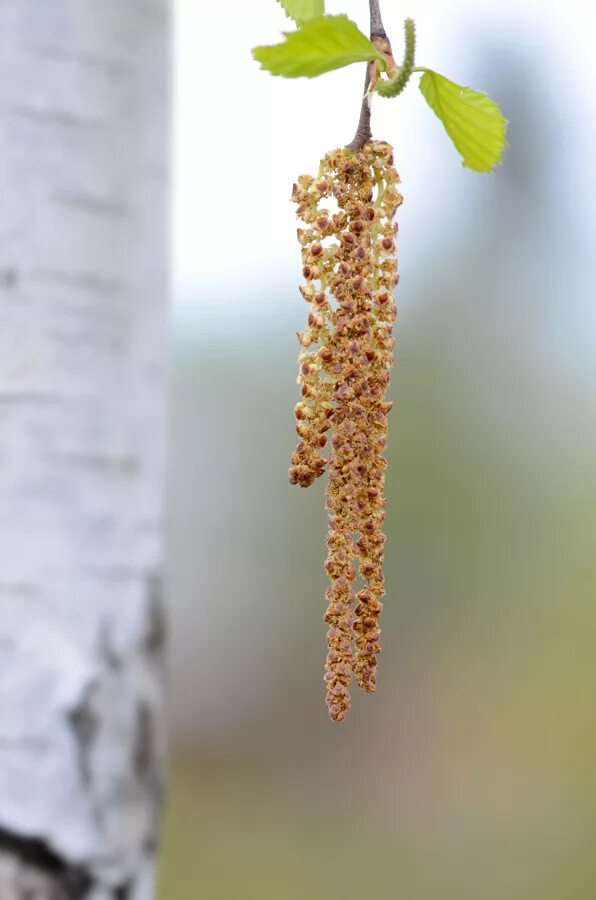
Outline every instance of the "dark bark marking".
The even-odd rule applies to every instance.
[[[142,701],[137,704],[137,718],[134,744],[133,749],[133,767],[140,780],[145,783],[151,779],[156,768],[155,762],[154,743],[153,713],[148,704]]]
[[[90,760],[90,754],[92,745],[97,733],[99,724],[93,705],[93,698],[95,691],[95,684],[91,684],[85,692],[78,706],[69,712],[68,717],[71,726],[74,732],[78,755],[81,778],[84,784],[89,785],[92,780],[92,774]]]
[[[113,895],[114,900],[130,900],[133,894],[134,885],[134,881],[128,881],[114,890]]]
[[[52,891],[47,900],[84,900],[93,884],[91,877],[83,867],[68,864],[59,856],[42,839],[22,837],[4,829],[0,829],[0,852],[18,860],[24,866],[47,877],[48,885]],[[22,894],[22,900],[27,900],[26,894]]]
[[[98,272],[64,270],[58,269],[40,269],[35,274],[40,281],[56,283],[63,287],[68,287],[106,293],[121,293],[125,288],[124,284],[117,279],[107,278]]]
[[[147,581],[148,602],[147,629],[145,637],[145,648],[148,653],[159,656],[162,654],[166,640],[167,630],[163,599],[163,581],[161,576],[157,571],[148,576]]]
[[[140,466],[138,458],[134,456],[113,456],[106,454],[91,454],[75,452],[69,453],[56,453],[51,456],[58,461],[74,467],[119,474],[125,477],[132,477],[138,473]]]
[[[16,269],[11,267],[0,268],[0,289],[5,290],[11,290],[15,289],[18,283],[18,273]]]
[[[108,122],[100,119],[94,119],[90,117],[86,117],[68,110],[56,109],[40,109],[24,105],[16,105],[11,108],[11,112],[16,116],[39,125],[47,125],[65,127],[107,127]]]
[[[18,404],[29,403],[37,405],[60,405],[67,399],[66,395],[53,392],[37,390],[23,391],[18,391],[0,390],[0,403],[16,403]]]
[[[53,202],[60,206],[68,208],[73,208],[93,215],[104,216],[120,219],[125,218],[130,214],[130,209],[125,205],[114,199],[98,197],[81,193],[74,193],[63,191],[54,193],[52,198]]]

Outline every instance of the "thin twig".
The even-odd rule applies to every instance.
[[[371,112],[368,93],[370,81],[370,63],[367,63],[364,87],[364,95],[361,104],[360,116],[355,134],[353,139],[346,147],[355,152],[360,151],[366,143],[372,139],[372,133],[370,125],[371,117]]]
[[[363,98],[361,104],[360,114],[357,128],[353,139],[346,147],[355,152],[360,151],[366,143],[372,139],[372,133],[370,123],[371,119],[370,98],[368,92],[372,69],[375,65],[374,61],[367,63]],[[370,36],[373,42],[375,38],[387,40],[387,36],[383,24],[378,0],[369,0],[370,18]]]
[[[370,34],[371,40],[375,37],[379,37],[386,38],[387,36],[383,24],[379,4],[379,0],[369,0],[370,16]]]

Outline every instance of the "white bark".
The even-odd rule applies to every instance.
[[[4,900],[64,898],[150,900],[159,814],[163,755],[161,659],[162,636],[161,584],[166,266],[166,155],[168,36],[167,0],[0,0],[0,897]]]

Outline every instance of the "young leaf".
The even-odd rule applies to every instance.
[[[499,162],[506,144],[507,121],[501,112],[498,104],[485,94],[457,84],[432,70],[425,69],[419,84],[420,89],[427,102],[441,121],[456,148],[462,156],[462,164],[478,172],[485,172],[490,170]]]
[[[288,77],[314,77],[324,73],[353,63],[377,59],[381,68],[385,68],[385,60],[369,40],[346,15],[323,16],[304,23],[298,31],[285,33],[285,42],[270,46],[261,46],[253,49],[253,57],[261,63],[261,67],[276,75]]]
[[[324,0],[278,0],[288,17],[293,19],[299,25],[311,19],[319,17],[324,15]]]

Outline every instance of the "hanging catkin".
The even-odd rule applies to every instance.
[[[349,710],[352,673],[365,692],[375,690],[377,657],[380,650],[378,618],[382,607],[385,503],[384,493],[387,416],[392,404],[385,401],[393,358],[395,307],[392,292],[398,282],[394,216],[402,201],[390,144],[371,140],[358,152],[340,148],[325,155],[317,178],[301,175],[291,194],[305,228],[298,228],[305,282],[299,289],[311,307],[306,331],[297,333],[300,344],[298,380],[302,398],[295,408],[299,439],[288,475],[291,482],[307,488],[328,468],[326,503],[329,525],[326,566],[329,578],[325,621],[328,625],[326,670],[327,704],[331,718],[340,722]],[[323,454],[329,429],[332,435],[328,461]],[[360,575],[363,584],[355,593],[355,582]]]

